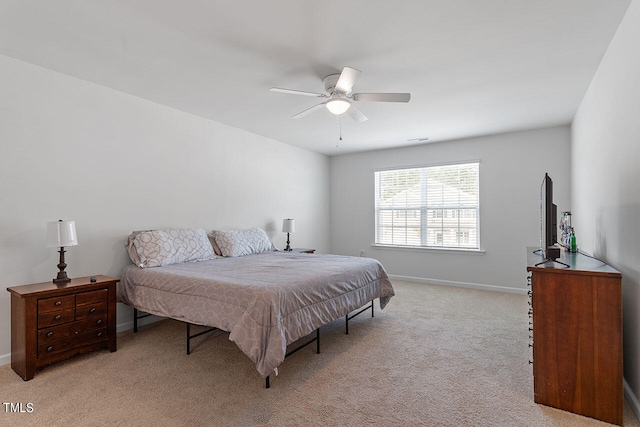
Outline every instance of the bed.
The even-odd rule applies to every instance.
[[[119,292],[119,300],[137,310],[194,324],[212,327],[229,332],[229,337],[255,364],[260,375],[268,380],[269,375],[284,361],[288,345],[318,330],[322,326],[344,316],[378,299],[382,310],[395,292],[383,266],[372,258],[300,253],[277,251],[261,229],[249,229],[259,235],[260,244],[256,244],[256,238],[247,238],[245,229],[231,234],[231,241],[242,242],[235,246],[229,244],[227,232],[215,232],[208,237],[211,254],[202,238],[203,229],[195,232],[199,244],[193,245],[193,239],[185,244],[165,238],[150,253],[166,252],[173,257],[185,247],[203,246],[205,253],[188,254],[166,261],[149,260],[139,248],[156,237],[139,238],[141,234],[129,236],[129,246],[134,264],[126,267],[122,271]],[[186,230],[164,230],[170,234]],[[237,233],[245,233],[239,240]]]

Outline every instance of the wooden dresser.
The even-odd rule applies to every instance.
[[[25,381],[33,378],[37,368],[83,353],[102,348],[109,348],[111,352],[116,351],[116,285],[118,279],[106,276],[99,275],[72,279],[67,285],[59,285],[49,282],[6,288],[11,294],[11,366]]]
[[[534,396],[535,402],[583,415],[622,426],[624,397],[623,388],[621,274],[603,262],[582,254],[562,251],[560,261],[570,266],[568,267],[552,262],[536,266],[543,258],[528,247],[527,271],[531,272],[531,299],[532,307]]]

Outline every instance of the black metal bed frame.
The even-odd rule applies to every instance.
[[[208,333],[221,329],[214,327],[210,327],[207,329],[191,335],[191,325],[197,325],[185,321],[186,327],[186,351],[187,355],[191,355],[191,339],[195,338]],[[285,354],[285,359],[300,350],[316,341],[316,354],[320,354],[320,327],[315,330],[315,336],[309,340],[295,348]],[[374,318],[374,300],[372,300],[370,304],[351,315],[347,314],[345,317],[345,334],[349,335],[349,321],[370,308],[371,310],[371,317]],[[151,316],[151,314],[147,313],[140,315],[140,311],[134,307],[134,332],[138,332],[138,320],[147,317]],[[270,374],[265,379],[265,384],[266,388],[270,388]]]
[[[316,341],[317,345],[316,354],[320,354],[320,328],[316,328],[316,336],[308,341],[300,345],[294,349],[290,351],[285,354],[285,359],[291,355]],[[265,379],[265,388],[270,388],[270,374]]]
[[[186,340],[186,349],[187,355],[191,355],[191,347],[190,343],[192,339],[197,337],[220,329],[215,327],[208,327],[210,328],[200,332],[199,332],[193,335],[191,335],[191,325],[196,325],[188,322],[185,322],[187,327]]]
[[[371,315],[372,319],[374,316],[374,300],[372,300],[369,306],[362,308],[356,313],[352,315],[347,314],[345,317],[345,328],[346,330],[345,332],[348,336],[349,332],[349,320],[354,318],[365,311],[371,308]]]

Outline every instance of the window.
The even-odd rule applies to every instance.
[[[375,210],[376,224],[375,243],[385,245],[443,248],[479,249],[479,162],[379,171],[375,172]]]

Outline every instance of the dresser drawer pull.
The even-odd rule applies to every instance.
[[[57,306],[61,306],[62,304],[62,302],[60,301],[56,301],[54,305]]]
[[[48,331],[50,332],[47,332],[46,336],[49,337],[53,336],[54,332],[53,334],[53,331]]]
[[[59,320],[63,317],[60,315],[56,315],[54,318],[54,320]]]
[[[96,308],[94,307],[95,308],[91,308],[89,313],[91,313],[91,314],[96,312]]]
[[[98,323],[98,325],[102,323],[102,319],[98,319],[96,322],[97,325]]]
[[[102,332],[98,332],[100,333],[97,333],[97,337],[101,337],[103,333]]]
[[[53,346],[50,346],[46,348],[47,352],[49,352],[53,351]]]

